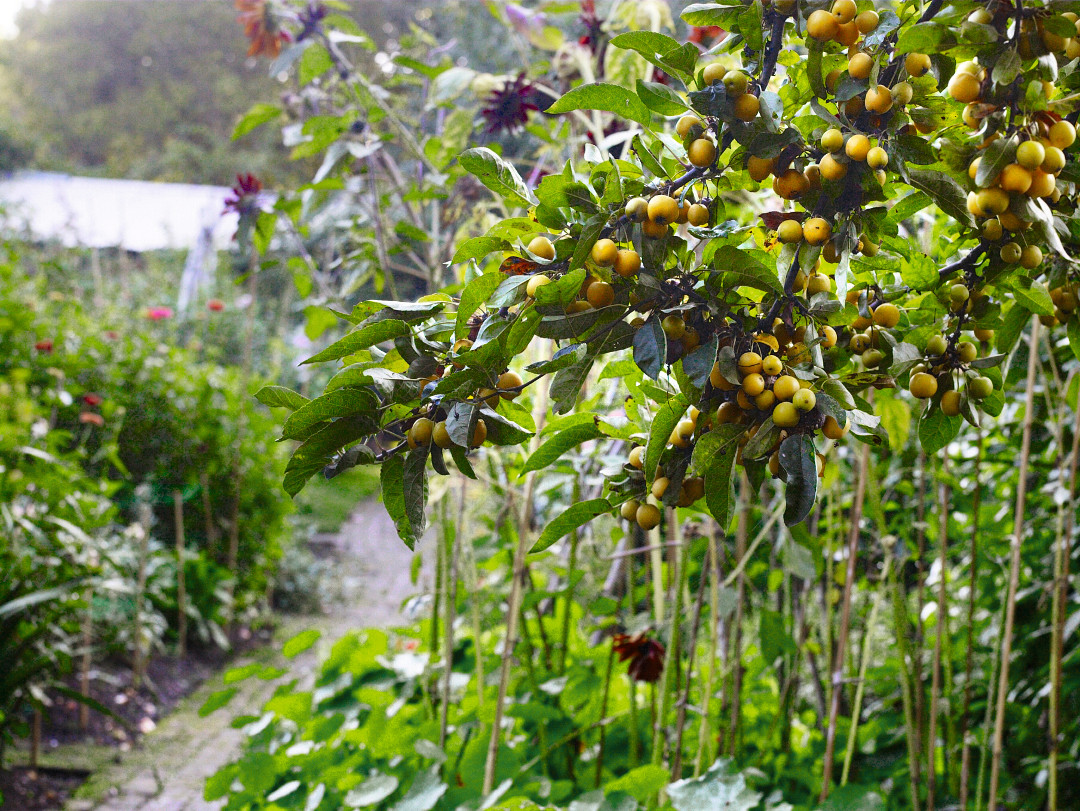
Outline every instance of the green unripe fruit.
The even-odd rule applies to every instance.
[[[970,292],[966,285],[959,283],[951,285],[949,292],[949,297],[952,302],[956,304],[961,304],[969,300]]]
[[[973,399],[980,400],[984,399],[992,394],[994,389],[993,384],[990,378],[983,376],[979,376],[968,382],[968,393]]]
[[[972,363],[978,356],[978,349],[976,345],[969,341],[962,341],[957,345],[958,356],[963,363]]]
[[[811,389],[801,389],[794,394],[791,401],[795,408],[803,412],[811,411],[816,405],[816,395]]]
[[[1016,155],[1016,163],[1029,170],[1033,170],[1041,166],[1046,156],[1045,149],[1042,144],[1037,141],[1031,140],[1022,142],[1017,148]]]
[[[943,335],[938,334],[933,336],[927,341],[926,348],[926,354],[931,357],[936,357],[944,354],[947,348],[947,341]]]

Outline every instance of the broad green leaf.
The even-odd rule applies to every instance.
[[[1018,143],[1016,135],[994,140],[981,155],[975,178],[976,185],[981,188],[989,186],[1000,174],[1005,167],[1014,160]]]
[[[1054,312],[1054,304],[1046,287],[1042,282],[1032,281],[1029,287],[1025,288],[1022,284],[1017,284],[1013,289],[1013,293],[1017,302],[1031,314],[1051,316]]]
[[[462,291],[455,324],[455,336],[460,339],[466,336],[468,332],[468,321],[481,305],[488,301],[491,296],[501,283],[504,276],[497,272],[491,272],[473,279]]]
[[[514,167],[491,150],[485,147],[477,147],[465,151],[459,158],[460,165],[478,179],[485,187],[515,204],[525,207],[535,205],[538,201],[527,187]]]
[[[465,240],[457,249],[451,262],[457,264],[476,259],[481,259],[493,252],[510,250],[512,246],[510,241],[500,237],[482,236]]]
[[[750,811],[756,807],[762,796],[759,792],[753,791],[747,787],[744,775],[735,771],[733,762],[728,759],[718,759],[705,774],[698,778],[688,778],[671,783],[667,789],[668,798],[676,811]]]
[[[782,284],[775,271],[771,270],[744,251],[730,245],[724,245],[719,248],[714,256],[712,265],[716,271],[735,275],[738,284],[760,290],[782,294],[784,289]]]
[[[573,408],[581,388],[592,366],[593,361],[590,357],[583,361],[572,365],[558,371],[553,379],[549,394],[554,404],[553,411],[557,414],[564,414]]]
[[[279,117],[282,111],[279,107],[270,104],[260,103],[251,107],[238,122],[231,136],[231,140],[235,141],[259,127]]]
[[[588,349],[587,344],[580,343],[564,347],[556,352],[550,360],[536,362],[527,366],[525,371],[534,374],[551,374],[585,359]]]
[[[786,479],[786,504],[784,518],[786,526],[798,524],[807,518],[813,508],[816,499],[819,480],[817,470],[816,453],[812,439],[806,435],[793,435],[788,437],[781,443],[779,451],[779,462]]]
[[[645,454],[644,471],[647,483],[651,484],[655,476],[658,463],[672,432],[685,413],[689,405],[688,400],[681,394],[676,394],[660,407],[653,420]]]
[[[406,455],[396,454],[388,458],[383,464],[380,477],[382,495],[385,506],[402,539],[411,550],[423,534],[425,527],[426,484],[425,480],[427,449],[421,448]]]
[[[290,495],[296,495],[310,477],[330,464],[337,452],[376,430],[378,425],[373,425],[370,417],[363,415],[355,415],[333,421],[310,436],[294,452],[287,465],[283,485],[286,492]]]
[[[239,688],[231,687],[230,688],[212,693],[198,710],[199,717],[205,717],[229,703],[234,696],[239,692]]]
[[[397,777],[380,773],[375,773],[362,783],[349,791],[344,798],[345,805],[350,808],[362,808],[378,804],[394,793],[398,789],[399,781]]]
[[[610,512],[613,508],[610,502],[606,499],[594,499],[575,503],[548,524],[543,531],[529,553],[536,553],[541,552],[572,531],[584,525],[599,515]]]
[[[575,425],[560,431],[540,445],[527,459],[521,469],[519,477],[531,471],[545,468],[557,461],[562,455],[581,443],[604,436],[598,425],[598,418],[594,417],[591,422]]]
[[[952,217],[962,225],[973,228],[975,224],[972,214],[967,208],[966,194],[957,182],[950,176],[941,172],[909,169],[906,173],[906,182],[913,187],[929,195],[943,212]]]
[[[320,424],[334,419],[371,412],[373,420],[377,402],[371,391],[346,388],[330,391],[305,404],[291,415],[282,427],[282,437],[286,439],[306,440]]]
[[[636,88],[638,96],[648,109],[661,115],[666,116],[680,115],[690,108],[675,91],[665,85],[652,82],[645,82],[639,79]]]
[[[624,792],[644,804],[670,781],[670,771],[662,766],[648,764],[630,770],[619,778],[605,782],[604,787],[605,795],[614,792]]]
[[[760,612],[759,633],[762,659],[770,667],[774,664],[776,659],[782,655],[794,653],[797,648],[795,641],[785,628],[782,615],[775,611],[763,608]]]
[[[934,454],[946,446],[957,436],[962,422],[959,417],[950,417],[944,414],[941,409],[935,407],[920,419],[918,432],[921,445],[927,454]]]
[[[269,407],[283,407],[295,411],[301,408],[311,400],[283,386],[269,385],[263,387],[254,395],[256,400]]]
[[[658,314],[652,313],[644,324],[636,330],[633,339],[633,353],[634,361],[645,375],[653,379],[658,379],[666,362],[667,341]]]
[[[307,629],[294,636],[284,643],[282,651],[284,656],[291,659],[300,653],[309,649],[321,636],[321,631],[314,629]]]
[[[616,85],[604,83],[595,83],[574,88],[564,95],[548,108],[547,113],[552,114],[566,113],[576,110],[597,110],[610,112],[638,123],[647,128],[651,125],[651,112],[637,96],[624,88]]]
[[[302,364],[307,364],[338,360],[380,343],[410,334],[410,327],[403,320],[388,319],[378,321],[357,329],[315,355],[303,361]]]

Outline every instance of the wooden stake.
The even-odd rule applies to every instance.
[[[947,593],[948,568],[947,563],[949,486],[942,480],[939,484],[939,584],[937,602],[937,630],[933,654],[931,695],[927,745],[927,811],[935,811],[936,775],[936,737],[941,687],[941,660],[944,636],[947,632],[947,618],[948,614]],[[942,477],[947,473],[948,465],[947,450],[940,469]]]
[[[964,695],[960,735],[962,743],[959,798],[962,811],[967,811],[968,805],[971,768],[971,747],[968,735],[968,719],[970,712],[972,696],[974,664],[974,638],[978,550],[977,546],[982,487],[980,478],[984,438],[981,429],[977,429],[977,454],[973,470],[974,486],[972,505],[972,524],[969,551],[969,590],[967,610],[967,630]]]
[[[746,594],[745,564],[746,560],[751,506],[750,501],[750,482],[744,474],[740,481],[738,501],[738,516],[736,528],[736,565],[739,570],[736,582],[736,605],[735,614],[732,624],[732,652],[730,662],[732,677],[732,689],[727,753],[732,756],[736,754],[741,714],[741,697],[743,672],[742,655],[742,624]]]
[[[1025,399],[1025,411],[1017,489],[1013,536],[1011,540],[1009,577],[1005,619],[1001,641],[1001,659],[995,722],[991,757],[990,788],[988,809],[996,811],[1003,751],[1003,739],[1009,679],[1009,670],[1015,614],[1016,595],[1018,590],[1027,482],[1030,459],[1030,444],[1033,420],[1035,379],[1039,356],[1038,345],[1039,322],[1037,317],[1032,317]]]
[[[1064,511],[1064,526],[1060,528],[1055,546],[1054,563],[1055,577],[1053,599],[1051,657],[1050,661],[1051,679],[1049,705],[1049,722],[1050,748],[1048,762],[1048,811],[1058,811],[1058,765],[1061,742],[1061,699],[1063,644],[1070,571],[1071,542],[1076,520],[1075,499],[1077,491],[1078,463],[1080,456],[1080,402],[1078,402],[1074,424],[1069,477],[1068,493],[1059,510],[1059,516]]]
[[[177,654],[180,658],[186,655],[187,621],[187,601],[184,562],[185,554],[185,545],[183,495],[181,489],[174,489],[173,494],[175,533],[175,548],[177,571],[177,597],[178,619],[177,633],[178,633]]]
[[[854,500],[850,517],[850,527],[848,539],[848,557],[842,602],[840,631],[833,663],[831,679],[831,696],[829,718],[826,733],[826,745],[823,770],[823,779],[819,802],[824,802],[830,791],[835,748],[836,728],[838,719],[849,630],[853,585],[856,575],[856,562],[862,512],[865,495],[869,463],[869,445],[863,445]]]
[[[151,521],[151,512],[149,504],[142,500],[137,507],[140,531],[137,575],[135,595],[135,606],[133,614],[133,669],[132,684],[137,690],[141,685],[145,674],[146,662],[143,650],[143,641],[142,618],[145,596],[147,573],[148,550]]]

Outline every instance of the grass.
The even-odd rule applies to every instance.
[[[330,480],[315,476],[296,498],[297,513],[313,523],[317,532],[337,532],[359,502],[378,494],[380,487],[377,470],[373,467],[361,466],[352,469]]]

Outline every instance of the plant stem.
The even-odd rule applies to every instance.
[[[1070,542],[1075,528],[1076,513],[1074,508],[1064,509],[1065,505],[1074,506],[1077,489],[1078,463],[1080,456],[1080,402],[1078,402],[1074,424],[1067,497],[1060,504],[1059,515],[1064,511],[1064,525],[1058,534],[1054,558],[1055,583],[1053,598],[1053,612],[1050,668],[1051,674],[1049,720],[1050,746],[1048,762],[1048,811],[1058,811],[1058,765],[1060,744],[1062,669],[1064,630],[1068,592],[1071,546]]]
[[[858,680],[852,713],[851,728],[849,733],[841,775],[840,786],[847,785],[854,753],[856,746],[867,672],[870,659],[872,631],[876,623],[884,591],[883,585],[888,578],[892,562],[891,553],[887,552],[883,565],[882,573],[877,586],[863,637]]]
[[[947,579],[948,570],[947,566],[949,486],[943,478],[939,483],[939,582],[936,619],[937,627],[932,666],[932,681],[927,746],[927,810],[932,811],[935,807],[936,779],[936,731],[941,689],[941,660],[944,637],[947,631]],[[940,476],[947,476],[948,464],[948,457],[946,452],[941,465]]]
[[[446,548],[443,555],[444,565],[446,569],[444,577],[446,598],[445,602],[443,660],[444,665],[439,746],[445,748],[448,726],[449,709],[451,701],[451,684],[454,644],[454,629],[456,614],[458,569],[460,540],[468,531],[465,525],[466,477],[460,476],[458,514],[456,524],[452,525],[445,520],[450,493],[444,494],[444,544]]]
[[[706,750],[708,746],[709,710],[718,658],[719,632],[719,584],[721,576],[716,521],[711,521],[709,527],[708,564],[712,572],[709,579],[710,591],[710,616],[709,667],[703,689],[701,701],[701,720],[699,728],[698,744],[693,775],[696,779],[701,773]]]
[[[659,692],[659,701],[654,732],[652,763],[659,766],[663,763],[667,739],[666,720],[672,701],[672,696],[676,689],[676,678],[681,650],[681,625],[682,597],[687,566],[687,550],[682,537],[681,526],[674,509],[669,508],[666,512],[666,521],[675,546],[671,569],[671,579],[674,589],[672,603],[670,633],[664,664],[663,682]]]
[[[693,682],[692,678],[703,604],[708,576],[708,564],[702,566],[695,604],[690,636],[688,640],[688,649],[685,685],[678,703],[672,771],[672,780],[679,780],[682,776],[682,748],[687,709]],[[684,580],[688,579],[686,574]]]
[[[599,752],[598,750],[594,787],[599,789],[602,783],[603,767],[606,744],[606,725],[604,721],[606,716],[615,656],[614,644],[610,648],[606,669],[600,715],[601,724],[600,729]]]
[[[914,715],[918,757],[912,765],[917,783],[921,781],[921,757],[924,738],[925,698],[925,687],[923,679],[923,648],[925,637],[924,618],[927,545],[926,544],[926,474],[927,460],[925,452],[920,445],[917,499],[917,520],[916,527],[917,549],[917,576],[915,627],[915,637],[911,660],[914,691]]]
[[[578,546],[580,541],[580,528],[575,528],[570,537],[567,567],[567,582],[563,604],[564,608],[559,649],[559,663],[557,672],[561,675],[565,673],[568,652],[576,570]],[[575,475],[573,487],[572,503],[577,503],[581,498],[580,478]]]
[[[843,674],[850,623],[853,584],[856,576],[856,562],[863,504],[865,497],[869,463],[869,445],[863,445],[853,505],[850,517],[850,529],[848,539],[848,557],[842,602],[840,631],[834,658],[831,679],[831,697],[824,759],[822,787],[818,802],[825,802],[831,786],[837,724],[843,684]]]
[[[1010,562],[1005,621],[1001,641],[1001,660],[993,740],[988,809],[996,809],[1003,752],[1003,738],[1007,700],[1010,658],[1021,557],[1021,544],[1022,540],[1034,405],[1035,376],[1038,365],[1038,344],[1039,322],[1037,318],[1032,318],[1025,397],[1025,412],[1018,479],[1014,529],[1010,549]]]
[[[750,484],[748,478],[743,474],[739,491],[738,516],[736,530],[736,553],[738,572],[736,583],[736,608],[733,623],[733,648],[731,657],[732,689],[727,753],[733,757],[736,753],[740,722],[743,667],[742,662],[742,625],[746,595],[746,583],[744,569],[747,552],[747,543],[751,507],[750,498]]]
[[[173,498],[175,533],[175,550],[177,570],[177,609],[178,613],[177,632],[178,636],[177,649],[177,654],[180,658],[186,655],[187,619],[187,601],[184,564],[185,541],[184,526],[183,495],[181,489],[173,489]]]
[[[977,454],[973,469],[974,489],[972,503],[972,524],[969,551],[969,591],[967,611],[967,631],[963,709],[961,715],[961,727],[960,736],[962,741],[960,783],[959,791],[961,811],[967,811],[969,790],[971,748],[968,736],[968,725],[972,696],[972,685],[974,666],[974,626],[978,561],[978,550],[977,546],[982,487],[980,478],[984,439],[982,429],[977,429]]]

